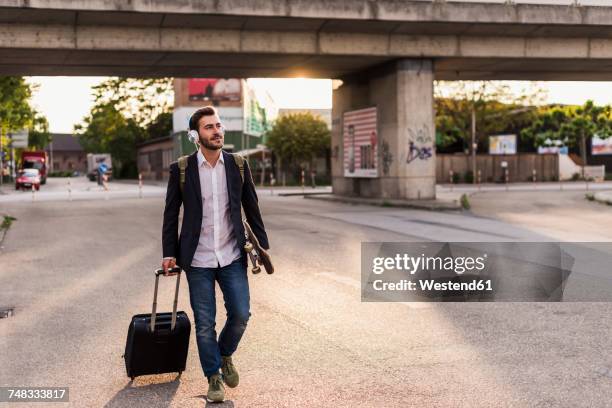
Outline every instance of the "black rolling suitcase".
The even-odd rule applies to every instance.
[[[128,332],[124,357],[128,376],[133,380],[136,376],[174,372],[182,373],[185,369],[188,351],[191,326],[190,320],[184,311],[177,312],[177,302],[181,272],[181,268],[172,268],[170,272],[178,272],[172,313],[156,313],[159,276],[164,273],[162,269],[155,270],[155,284],[153,305],[151,314],[139,314],[132,317]]]

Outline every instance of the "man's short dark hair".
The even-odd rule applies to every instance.
[[[212,116],[217,114],[216,109],[212,106],[206,106],[201,108],[194,112],[189,121],[189,129],[198,131],[198,124],[200,119],[204,116]]]

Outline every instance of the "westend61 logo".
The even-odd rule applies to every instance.
[[[387,270],[404,270],[412,275],[422,270],[433,271],[440,271],[453,272],[459,275],[466,273],[480,272],[486,268],[485,262],[487,257],[486,253],[479,257],[459,257],[425,256],[425,254],[416,257],[406,254],[396,254],[395,257],[374,257],[372,265],[372,272],[377,275],[383,273]]]

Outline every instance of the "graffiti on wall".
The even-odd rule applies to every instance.
[[[389,174],[390,167],[393,161],[393,155],[390,150],[389,143],[388,145],[387,141],[383,140],[382,143],[381,147],[382,153],[382,160],[383,172],[384,176]]]
[[[422,160],[426,160],[432,157],[432,147],[416,146],[414,142],[410,141],[409,144],[409,148],[406,163],[410,163],[415,160],[418,159]]]
[[[408,137],[408,149],[406,157],[406,163],[408,164],[416,160],[427,160],[433,156],[433,139],[427,125],[424,125],[419,127],[410,127],[407,129]]]

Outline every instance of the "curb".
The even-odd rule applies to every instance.
[[[304,196],[304,198],[326,201],[360,205],[372,205],[384,207],[395,207],[417,209],[432,211],[459,211],[463,209],[459,200],[409,200],[387,199],[370,198],[341,196],[332,194],[324,195],[311,195],[313,194]]]
[[[585,194],[585,198],[590,201],[595,201],[599,203],[608,205],[612,205],[612,192],[598,192],[594,193],[587,193]]]
[[[330,195],[334,193],[328,192],[288,192],[286,193],[278,193],[277,196],[282,196],[280,197],[289,196],[303,196],[322,195]]]

